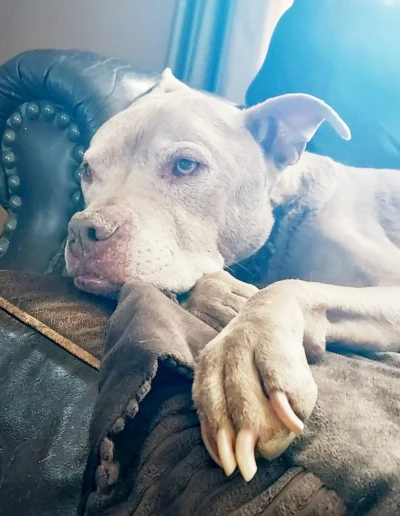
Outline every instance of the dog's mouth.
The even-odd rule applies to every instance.
[[[74,278],[74,283],[77,288],[86,292],[93,294],[109,297],[115,298],[117,295],[121,287],[115,283],[103,278],[92,275],[80,275]]]

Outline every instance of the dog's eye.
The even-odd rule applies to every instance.
[[[86,162],[82,164],[82,181],[84,181],[88,183],[91,183],[92,181],[92,173],[88,163],[87,164]]]
[[[200,163],[189,159],[182,158],[175,160],[173,167],[173,173],[175,176],[179,176],[190,175],[194,173],[200,167]]]

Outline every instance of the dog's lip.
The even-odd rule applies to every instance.
[[[114,283],[109,280],[95,276],[86,274],[74,277],[74,283],[76,287],[87,292],[95,294],[110,295],[115,294],[119,291],[119,287]]]

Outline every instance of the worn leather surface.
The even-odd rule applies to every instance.
[[[79,496],[81,479],[87,452],[87,439],[89,423],[97,392],[97,372],[41,335],[30,329],[3,311],[0,311],[0,516],[7,516],[71,516],[75,515]]]
[[[400,64],[398,53],[400,42],[400,3],[396,1],[368,0],[295,0],[294,4],[281,19],[274,34],[263,66],[248,91],[246,103],[253,105],[268,98],[286,93],[303,92],[318,96],[330,104],[346,121],[352,132],[352,141],[342,141],[326,123],[322,126],[307,148],[313,152],[328,155],[341,162],[355,166],[400,169],[400,104],[399,100]]]
[[[13,271],[0,271],[0,296],[24,312],[44,324],[89,353],[98,359],[102,356],[109,318],[115,309],[116,301],[85,293],[77,289],[74,285],[72,279],[53,275],[43,275]]]
[[[77,126],[81,135],[78,142],[72,142],[68,137],[68,129],[59,130],[55,119],[52,123],[44,121],[42,115],[31,121],[22,111],[23,119],[21,127],[16,131],[17,139],[11,149],[17,157],[16,172],[20,178],[21,184],[18,194],[22,200],[22,206],[18,211],[18,227],[11,237],[9,250],[0,260],[0,268],[24,270],[43,273],[50,272],[62,273],[59,264],[62,260],[61,252],[66,235],[68,222],[74,212],[82,206],[71,199],[79,189],[75,176],[79,161],[74,154],[78,144],[86,148],[97,129],[109,118],[128,106],[139,96],[151,89],[158,80],[158,75],[138,71],[133,67],[121,61],[104,57],[88,52],[61,50],[34,50],[20,54],[0,67],[0,141],[6,126],[6,120],[26,102],[51,101],[60,112],[65,112]],[[6,175],[0,159],[0,204],[7,207],[10,195],[6,187]]]

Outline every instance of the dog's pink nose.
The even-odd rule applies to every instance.
[[[83,212],[74,216],[69,223],[68,232],[68,243],[69,249],[72,255],[79,258],[90,252],[99,240],[100,241],[107,240],[116,231],[117,226],[104,218],[104,217],[97,213],[91,214],[86,214]]]

